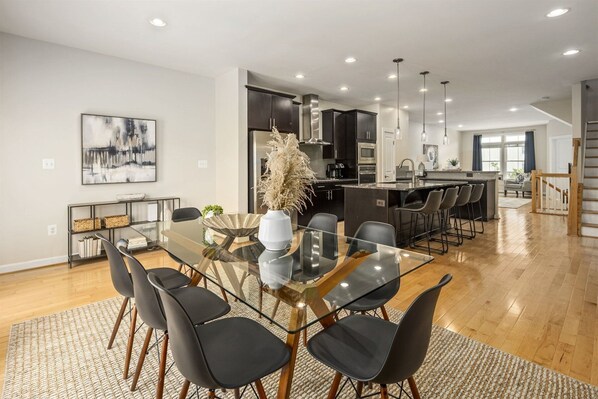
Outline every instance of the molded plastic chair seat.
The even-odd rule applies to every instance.
[[[341,319],[333,325],[318,333],[308,341],[307,350],[316,358],[329,367],[352,379],[360,381],[370,381],[375,377],[383,366],[393,341],[397,327],[394,323],[378,318],[367,315],[353,315]]]
[[[167,267],[159,267],[161,268],[148,269],[146,270],[153,272],[159,276],[159,277],[169,289],[174,289],[183,287],[191,283],[191,279],[187,276],[181,273],[175,269]]]
[[[218,318],[228,313],[231,309],[229,304],[225,302],[213,292],[200,287],[186,287],[172,290],[171,292],[187,310],[190,318],[194,324],[201,324]],[[153,272],[153,269],[147,269],[148,273]]]
[[[205,355],[206,361],[215,380],[219,382],[221,388],[231,389],[247,385],[279,369],[289,361],[290,357],[289,351],[285,344],[261,325],[252,320],[241,317],[231,317],[195,327],[197,334]]]

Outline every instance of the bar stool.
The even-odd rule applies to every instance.
[[[437,213],[439,222],[440,230],[440,239],[443,249],[443,253],[447,253],[449,248],[448,237],[447,233],[449,228],[449,224],[448,217],[450,211],[455,205],[459,191],[459,187],[452,187],[445,190],[444,196],[440,205],[438,213]],[[437,241],[434,237],[432,241]]]
[[[463,228],[462,226],[464,223],[461,218],[461,209],[468,205],[471,196],[472,190],[472,185],[467,184],[462,186],[459,191],[459,195],[457,197],[455,205],[449,212],[448,219],[449,221],[448,226],[450,226],[450,221],[451,215],[453,218],[453,228],[455,229],[455,233],[447,232],[447,236],[452,236],[457,238],[456,242],[448,240],[448,243],[458,246],[463,244]],[[459,213],[459,221],[457,221],[457,213]],[[472,223],[468,218],[467,222]],[[470,226],[471,229],[471,223]]]
[[[472,193],[468,205],[468,214],[473,225],[473,231],[464,230],[469,233],[469,238],[475,238],[477,233],[484,234],[484,226],[482,209],[481,198],[483,194],[484,190],[484,183],[473,185]],[[479,216],[475,217],[474,215],[475,205],[477,204],[479,212]],[[476,223],[479,220],[481,223],[481,229],[482,230],[478,231]]]
[[[395,210],[398,212],[410,212],[410,232],[409,247],[414,248],[427,249],[430,255],[432,251],[440,253],[444,253],[442,249],[432,248],[430,245],[431,238],[431,233],[433,229],[433,217],[439,210],[440,204],[442,200],[443,190],[434,190],[429,193],[425,203],[423,205],[402,207]],[[424,232],[418,234],[417,230],[419,221],[419,216],[422,216]],[[418,245],[415,243],[424,238],[418,238],[424,236],[427,240],[427,247]],[[414,215],[415,217],[415,224],[414,221]]]

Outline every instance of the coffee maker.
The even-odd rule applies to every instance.
[[[327,178],[334,179],[341,179],[343,178],[344,164],[342,163],[330,163],[332,164],[328,164],[326,170],[326,174]]]

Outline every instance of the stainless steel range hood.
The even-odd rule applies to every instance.
[[[303,126],[300,144],[315,145],[330,145],[330,143],[323,141],[320,130],[320,116],[319,99],[318,95],[312,94],[303,95]]]

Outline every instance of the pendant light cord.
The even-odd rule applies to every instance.
[[[448,81],[444,81],[440,83],[444,86],[444,135],[446,139],[447,137],[447,100],[446,102],[447,98],[446,92],[447,88],[446,88],[448,83],[451,83]]]
[[[395,62],[397,66],[397,76],[396,74],[397,82],[397,125],[396,129],[400,131],[400,101],[399,103],[400,97],[400,65],[399,65],[403,60],[403,58],[397,58],[392,61]]]

